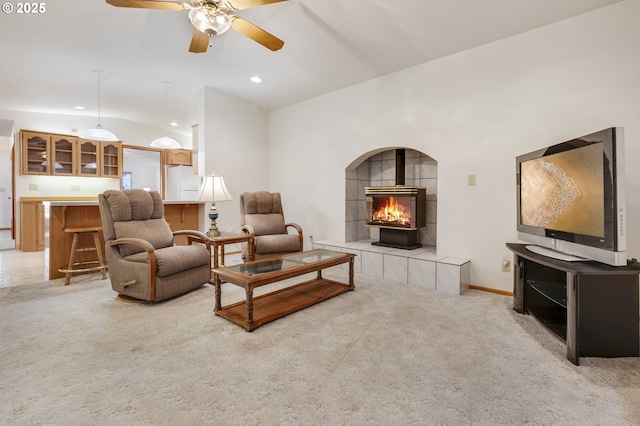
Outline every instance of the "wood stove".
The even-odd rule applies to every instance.
[[[396,185],[392,186],[365,187],[366,205],[366,225],[370,227],[377,227],[380,231],[380,240],[371,244],[375,245],[407,249],[413,249],[421,247],[419,236],[419,228],[426,226],[426,187]]]

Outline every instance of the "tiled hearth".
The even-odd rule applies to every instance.
[[[313,243],[313,248],[323,248],[356,254],[355,263],[355,272],[401,284],[415,285],[450,294],[460,294],[470,287],[470,264],[469,260],[437,256],[437,188],[438,174],[437,161],[423,153],[410,149],[405,149],[406,159],[404,171],[405,185],[426,187],[427,221],[426,227],[419,228],[419,240],[424,247],[412,250],[407,250],[371,245],[379,239],[379,228],[366,226],[365,215],[366,207],[365,186],[392,186],[396,184],[396,148],[377,151],[367,158],[351,164],[346,171],[346,205],[345,242],[319,241]]]
[[[449,294],[460,294],[469,288],[470,280],[470,261],[463,259],[437,256],[435,247],[424,247],[412,250],[405,250],[371,245],[372,240],[363,240],[352,242],[346,242],[318,241],[313,243],[313,248],[320,248],[356,254],[354,265],[354,272],[369,276],[388,280],[393,283],[415,285]],[[344,264],[342,268],[348,268]]]

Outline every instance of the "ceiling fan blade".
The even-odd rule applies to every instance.
[[[239,10],[251,8],[279,2],[286,1],[288,0],[226,0],[226,2],[230,7],[231,9],[235,10]]]
[[[189,10],[190,6],[184,3],[175,1],[146,0],[106,0],[107,3],[113,6],[120,7],[143,8],[150,9],[173,10],[181,11],[185,10]]]
[[[282,48],[284,44],[284,42],[271,34],[240,17],[234,15],[233,17],[232,28],[237,31],[259,43],[271,50],[276,51]]]
[[[207,50],[209,43],[210,39],[209,35],[206,34],[194,28],[194,31],[189,49],[190,52],[195,53],[203,53]]]

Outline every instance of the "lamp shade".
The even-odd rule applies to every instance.
[[[225,201],[234,200],[226,186],[222,176],[217,176],[213,173],[204,177],[204,180],[198,194],[198,201],[211,202]]]

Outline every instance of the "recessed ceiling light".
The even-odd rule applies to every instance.
[[[75,106],[74,109],[79,110],[85,110],[85,107],[81,106]]]
[[[251,81],[254,83],[258,84],[263,82],[262,78],[261,78],[258,76],[254,76],[250,78],[250,82]]]
[[[170,124],[169,122],[170,126],[174,126],[174,127],[178,126],[178,123],[174,122],[170,122]]]

